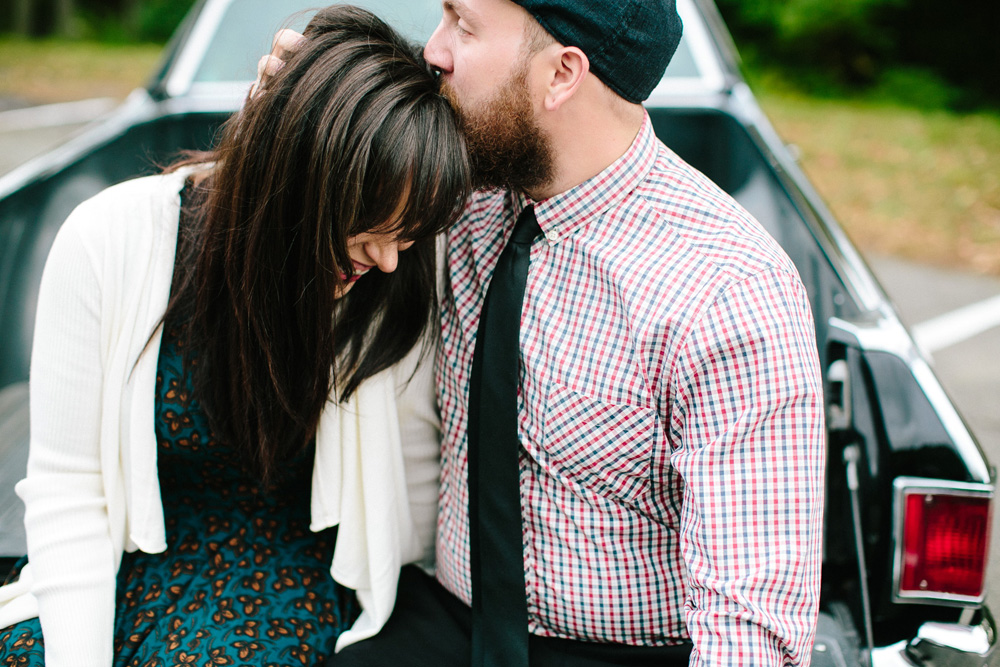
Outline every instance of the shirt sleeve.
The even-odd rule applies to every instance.
[[[717,297],[691,329],[673,375],[670,427],[674,447],[669,461],[685,482],[681,511],[681,551],[689,576],[684,615],[694,647],[690,665],[733,665],[778,666],[803,664],[810,656],[818,611],[820,582],[825,453],[822,388],[813,323],[805,292],[797,276],[772,268],[735,283]]]
[[[102,351],[100,261],[85,248],[79,224],[85,216],[79,207],[58,233],[44,268],[38,300],[30,374],[30,449],[27,476],[16,488],[24,502],[28,554],[34,576],[33,592],[38,601],[39,615],[44,635],[46,666],[59,667],[64,665],[106,667],[112,663],[116,565],[103,487],[99,446],[102,392]]]

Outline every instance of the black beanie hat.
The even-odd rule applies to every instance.
[[[578,47],[587,55],[592,72],[610,88],[630,102],[637,103],[646,100],[662,76],[679,43],[682,32],[682,22],[676,11],[675,0],[512,0],[529,12],[547,32],[563,45]]]

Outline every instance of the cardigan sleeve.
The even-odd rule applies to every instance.
[[[102,295],[100,253],[87,248],[87,204],[78,208],[61,229],[47,258],[39,294],[30,373],[30,453],[26,478],[16,488],[26,507],[25,522],[29,560],[34,574],[33,593],[37,599],[48,667],[106,667],[112,664],[116,564],[101,473],[100,440],[102,393]]]
[[[419,344],[396,368],[398,393],[397,400],[400,433],[410,511],[422,553],[421,564],[429,567],[433,562],[438,499],[440,446],[440,421],[436,407],[433,366],[431,355],[423,355]]]

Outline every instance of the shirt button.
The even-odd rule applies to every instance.
[[[559,240],[559,234],[554,231],[550,231],[545,234],[546,240],[551,244],[556,244]]]

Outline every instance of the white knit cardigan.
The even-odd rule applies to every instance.
[[[188,169],[170,174],[136,179],[108,189],[80,205],[59,230],[46,264],[39,295],[30,377],[31,442],[27,477],[16,486],[25,504],[29,562],[18,581],[0,589],[0,628],[38,615],[43,629],[47,667],[106,667],[112,664],[116,574],[124,551],[163,552],[167,546],[157,472],[154,427],[154,391],[160,331],[147,343],[166,307],[173,271],[181,191]],[[400,566],[432,554],[437,490],[438,434],[429,361],[410,379],[417,360],[414,353],[405,362],[366,381],[346,406],[331,400],[320,418],[312,483],[311,530],[340,525],[331,570],[334,579],[357,591],[364,613],[338,641],[337,648],[376,634],[392,611]]]

